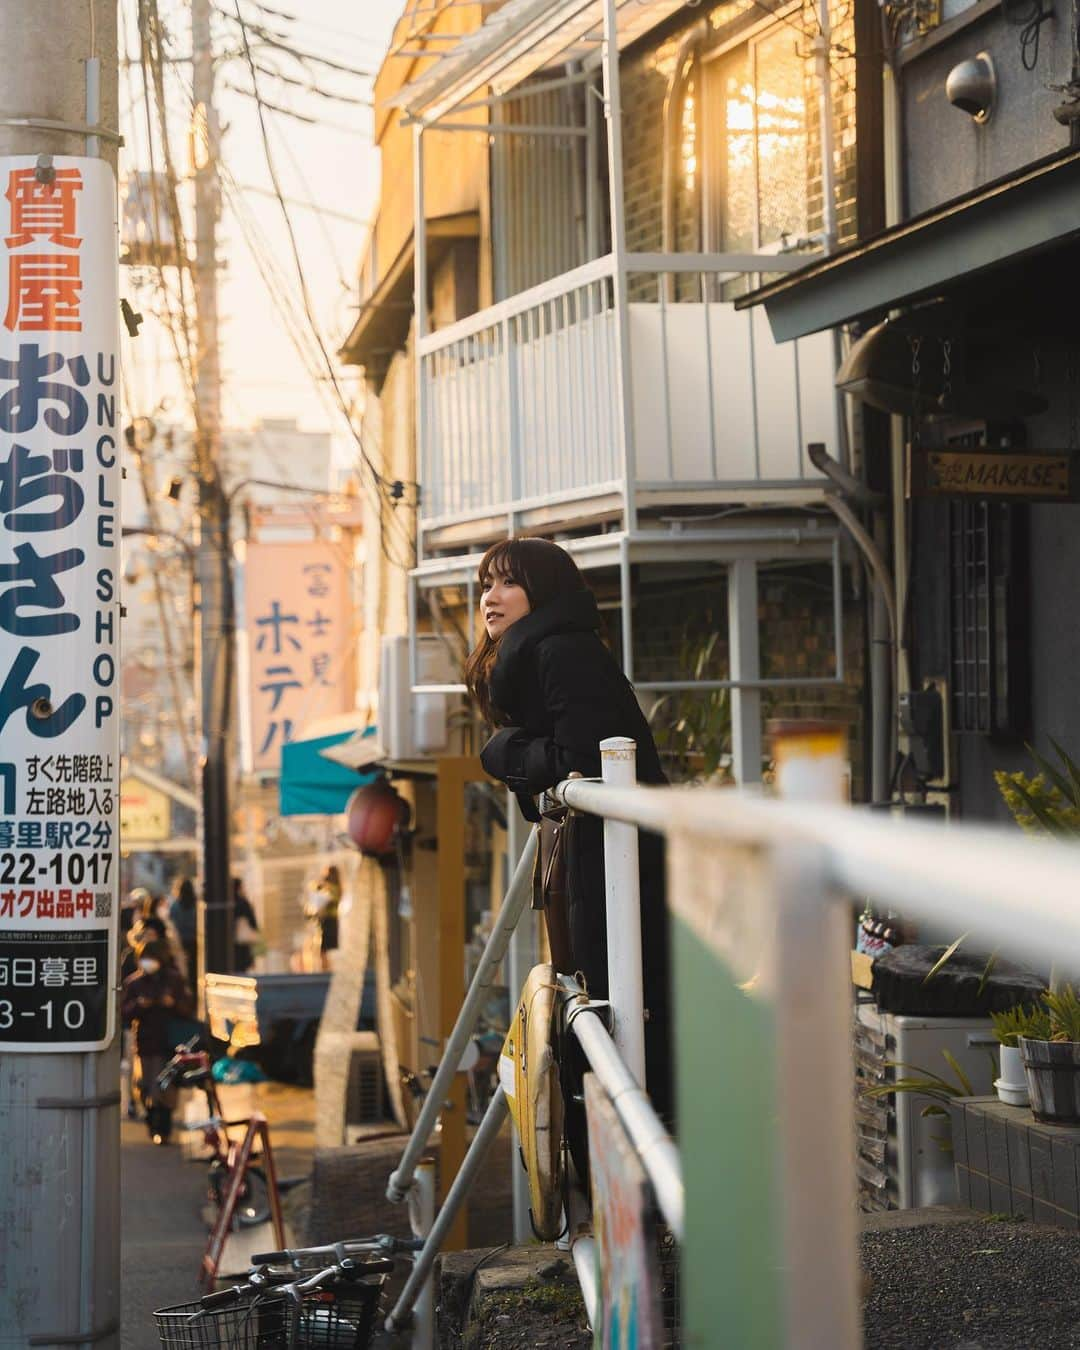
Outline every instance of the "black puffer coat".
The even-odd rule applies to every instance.
[[[593,778],[601,772],[600,741],[611,736],[629,736],[637,743],[637,773],[640,783],[659,784],[666,782],[652,735],[631,686],[599,636],[600,615],[590,590],[561,596],[517,621],[502,638],[492,675],[491,694],[495,708],[509,724],[495,734],[480,753],[484,769],[515,792],[527,819],[540,819],[533,796],[567,778],[572,770]],[[645,1003],[647,1008],[646,1045],[650,1094],[662,1112],[670,1105],[668,936],[662,839],[642,831],[639,839]],[[577,816],[568,837],[569,920],[574,966],[585,975],[591,994],[602,999],[607,996],[606,928],[602,823],[597,817]]]

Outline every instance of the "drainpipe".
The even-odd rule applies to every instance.
[[[681,141],[681,126],[686,90],[693,67],[689,61],[696,56],[709,31],[708,21],[703,19],[689,29],[678,48],[672,74],[665,96],[663,112],[662,157],[661,253],[672,253],[676,251],[677,203],[677,168]],[[665,273],[663,282],[666,300],[674,301],[674,276]]]
[[[819,34],[811,44],[818,80],[822,191],[823,206],[822,227],[824,253],[829,254],[835,251],[837,240],[837,227],[835,193],[833,120],[831,100],[831,23],[828,0],[819,0],[818,7]]]
[[[891,714],[892,663],[898,642],[899,618],[896,605],[894,581],[886,563],[887,527],[884,495],[870,490],[837,461],[829,457],[823,444],[813,443],[808,446],[808,456],[815,467],[835,483],[839,492],[827,494],[826,503],[844,526],[864,557],[872,577],[871,644],[870,658],[871,692],[871,802],[881,805],[889,800],[891,787],[892,742],[895,720]],[[845,498],[870,509],[872,513],[871,533],[864,528]]]

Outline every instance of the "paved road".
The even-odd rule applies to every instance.
[[[153,1147],[143,1123],[122,1122],[121,1180],[122,1184],[122,1350],[156,1350],[159,1344],[152,1315],[154,1309],[193,1300],[200,1292],[197,1281],[208,1234],[202,1211],[205,1194],[205,1163],[185,1160],[181,1144]],[[285,1178],[309,1172],[313,1134],[313,1095],[310,1090],[266,1082],[253,1088],[238,1087],[221,1089],[223,1112],[229,1120],[244,1117],[253,1109],[261,1109],[269,1119],[278,1175]],[[276,1246],[269,1225],[245,1232],[249,1252]],[[242,1270],[247,1262],[229,1241],[223,1270]],[[193,1108],[197,1115],[205,1109],[201,1097]]]
[[[124,1121],[122,1125],[122,1350],[151,1350],[159,1345],[151,1314],[154,1308],[188,1300],[197,1295],[197,1276],[206,1240],[206,1229],[199,1212],[205,1184],[205,1166],[182,1161],[179,1147],[154,1148],[142,1123]]]

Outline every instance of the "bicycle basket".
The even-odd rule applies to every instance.
[[[227,1306],[207,1309],[198,1301],[164,1309],[155,1313],[160,1343],[166,1350],[295,1350],[365,1350],[373,1332],[383,1280],[368,1282],[342,1282],[306,1293],[299,1308],[282,1292],[260,1289]]]
[[[158,1310],[154,1314],[161,1346],[171,1350],[286,1350],[289,1309],[285,1298],[277,1293],[253,1289],[248,1296],[223,1307],[204,1308],[200,1300]]]
[[[371,1338],[375,1323],[383,1280],[368,1282],[337,1283],[324,1289],[313,1291],[306,1295],[298,1312],[295,1345],[298,1350],[364,1350]]]

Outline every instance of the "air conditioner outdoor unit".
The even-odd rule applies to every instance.
[[[409,759],[442,752],[448,748],[450,739],[448,720],[453,696],[444,693],[414,694],[410,690],[409,641],[407,635],[382,638],[379,701],[379,738],[391,759]],[[460,681],[460,673],[454,670],[450,653],[441,639],[433,635],[422,635],[417,638],[417,684],[450,684]]]

